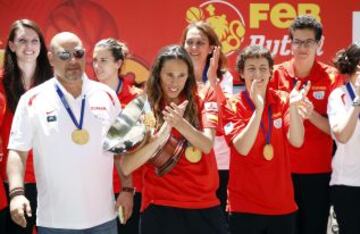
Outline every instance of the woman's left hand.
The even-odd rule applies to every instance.
[[[176,105],[175,103],[171,103],[170,106],[166,106],[164,110],[162,112],[164,116],[164,120],[168,123],[170,127],[175,127],[179,126],[184,119],[183,116],[185,112],[188,102],[186,99],[185,101],[180,104],[181,105]]]

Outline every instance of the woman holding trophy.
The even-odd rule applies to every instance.
[[[150,76],[147,82],[146,90],[147,98],[156,121],[155,126],[155,132],[150,139],[142,148],[135,152],[127,154],[123,157],[122,168],[127,175],[145,163],[142,196],[142,211],[140,225],[140,232],[144,234],[149,233],[226,233],[226,224],[224,216],[219,205],[220,203],[216,196],[216,190],[218,186],[218,177],[215,157],[212,149],[214,141],[215,131],[218,121],[218,110],[215,94],[212,89],[208,86],[198,90],[196,83],[191,59],[183,47],[175,45],[163,48],[158,55],[153,65]],[[216,74],[216,63],[212,63],[209,73]],[[214,60],[218,59],[219,52],[217,50]],[[149,122],[145,117],[144,122]]]

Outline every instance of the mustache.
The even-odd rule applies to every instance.
[[[66,67],[66,70],[81,69],[81,65],[77,64],[75,65],[70,65]]]

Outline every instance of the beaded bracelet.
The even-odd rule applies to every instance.
[[[121,191],[124,192],[128,192],[134,194],[135,194],[136,190],[135,191],[135,187],[122,187]]]
[[[17,196],[21,195],[25,195],[25,191],[23,187],[16,187],[14,188],[9,192],[9,196],[10,200]]]

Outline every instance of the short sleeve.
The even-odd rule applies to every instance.
[[[32,97],[28,98],[28,95],[24,96],[24,94],[20,99],[16,109],[14,117],[12,123],[10,134],[8,148],[10,150],[28,151],[32,148],[33,136],[34,132],[33,131],[33,124],[31,120],[32,116],[33,116],[30,110],[31,106],[31,101]]]
[[[340,122],[345,120],[346,115],[343,114],[347,112],[346,108],[345,103],[347,96],[345,92],[340,88],[336,88],[330,95],[328,99],[327,111],[330,127],[331,128],[332,128]]]
[[[218,105],[215,92],[214,92],[212,88],[204,88],[206,89],[201,90],[206,92],[202,101],[203,103],[202,107],[201,112],[201,119],[203,128],[217,128],[219,120],[218,117]],[[200,93],[200,97],[202,96]]]
[[[243,116],[241,116],[242,111],[239,110],[238,100],[234,99],[228,99],[226,105],[221,106],[221,114],[223,125],[224,135],[225,139],[229,146],[233,145],[232,144],[233,139],[240,133],[242,129],[246,127],[246,118]]]

